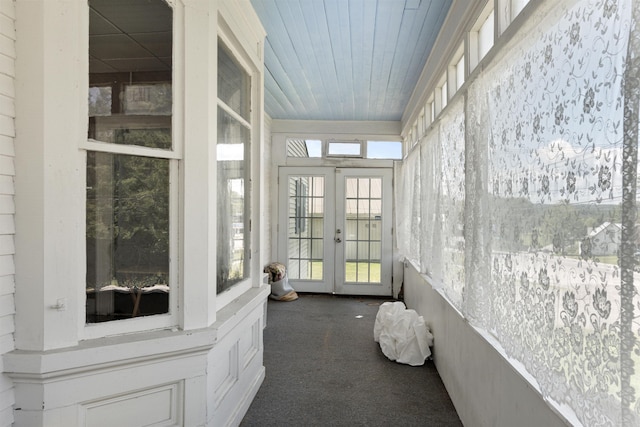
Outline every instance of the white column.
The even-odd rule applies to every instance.
[[[16,349],[45,350],[75,345],[78,339],[79,325],[84,323],[84,290],[85,286],[84,227],[85,174],[83,152],[78,149],[79,142],[86,138],[88,67],[88,12],[86,0],[17,0],[16,7],[17,60],[16,65],[16,327],[15,335]]]
[[[206,0],[186,0],[184,12],[184,76],[181,82],[184,86],[184,161],[182,167],[183,184],[182,211],[183,231],[181,264],[183,297],[181,307],[181,324],[184,329],[192,329],[206,327],[216,321],[216,184],[217,90],[217,3]]]

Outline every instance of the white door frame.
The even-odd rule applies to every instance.
[[[287,266],[289,282],[296,291],[304,292],[358,295],[371,295],[392,296],[392,168],[347,168],[328,166],[297,167],[293,166],[280,166],[278,170],[278,260]],[[381,252],[380,283],[345,283],[345,243],[346,236],[345,177],[379,177],[383,179],[381,231],[383,237]],[[323,221],[322,232],[323,245],[322,250],[322,279],[298,278],[308,273],[301,274],[300,264],[290,265],[289,253],[290,245],[302,241],[309,241],[312,236],[306,235],[290,241],[290,228],[295,227],[295,211],[295,201],[290,200],[291,192],[296,192],[294,186],[299,177],[322,177],[324,181]],[[312,257],[308,255],[301,255],[300,247],[291,249],[301,258]],[[342,236],[336,233],[337,229],[344,230]]]
[[[334,193],[335,185],[335,167],[294,167],[280,166],[279,171],[278,182],[279,186],[278,207],[279,216],[278,227],[278,259],[287,266],[289,282],[296,291],[320,293],[333,293],[334,285],[333,273],[334,269],[334,251],[333,244],[325,244],[332,241],[335,227],[334,223],[335,201]],[[292,269],[298,267],[289,265],[289,231],[291,215],[289,211],[290,177],[312,177],[324,177],[324,187],[323,191],[324,197],[323,210],[325,214],[322,229],[324,243],[322,253],[322,280],[300,279]],[[326,216],[326,212],[331,213]]]
[[[335,246],[336,250],[335,263],[335,293],[350,295],[368,295],[391,296],[392,292],[392,202],[392,169],[370,168],[336,168],[336,232],[341,229],[341,233],[336,234],[335,240],[340,240]],[[364,242],[367,252],[372,248],[367,241],[369,239],[360,239],[360,243],[354,240],[349,243],[349,239],[358,239],[358,237],[348,235],[346,199],[355,195],[347,195],[346,182],[347,178],[375,178],[380,178],[382,182],[380,198],[377,202],[381,204],[381,217],[373,223],[365,224],[370,233],[374,227],[380,226],[380,283],[353,280],[348,283],[345,269],[347,261],[347,244],[351,243],[359,246]],[[365,196],[363,200],[350,200],[357,203],[361,201],[367,202],[369,196]],[[360,229],[359,221],[355,220],[355,229]],[[366,208],[368,214],[369,207]],[[370,263],[366,263],[370,267]]]

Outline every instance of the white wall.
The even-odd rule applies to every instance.
[[[14,191],[14,144],[15,128],[14,124],[15,112],[14,98],[15,94],[14,80],[15,74],[15,15],[14,2],[10,0],[0,0],[0,356],[14,349],[13,333],[14,329],[14,291],[15,287],[14,272],[14,203],[13,199]],[[12,380],[4,374],[0,374],[0,426],[11,425],[14,419],[13,414],[14,393]],[[4,370],[0,358],[0,373]]]
[[[173,316],[169,326],[156,322],[160,315],[107,323],[115,325],[91,336],[84,321],[84,147],[86,143],[88,70],[87,49],[88,10],[86,0],[0,0],[0,425],[32,426],[121,425],[160,425],[213,426],[238,425],[264,378],[262,334],[268,287],[261,284],[263,276],[252,271],[252,283],[220,306],[221,297],[216,295],[215,268],[216,217],[208,215],[216,200],[209,197],[216,185],[214,142],[216,137],[216,39],[223,24],[226,36],[237,38],[236,46],[261,75],[263,30],[248,0],[175,0],[175,46],[178,51],[174,72],[177,116],[175,124],[186,152],[176,154],[183,173],[180,184],[194,191],[181,190],[181,217],[191,228],[180,227],[180,272],[185,273],[178,286],[181,316]],[[58,298],[66,302],[65,308],[54,307]],[[14,156],[16,209],[14,233]],[[263,109],[255,108],[256,124]],[[257,168],[256,181],[260,182],[261,169]],[[14,322],[14,287],[17,311]],[[262,84],[255,86],[261,99]],[[126,330],[136,322],[138,330]]]
[[[565,422],[543,399],[541,395],[496,349],[487,339],[471,326],[447,300],[429,284],[425,277],[417,272],[411,264],[407,264],[404,269],[404,291],[407,307],[415,310],[424,318],[434,337],[433,350],[433,358],[441,378],[464,425],[478,427],[544,427],[565,426]]]

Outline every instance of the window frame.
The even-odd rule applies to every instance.
[[[436,87],[434,95],[435,117],[438,117],[441,113],[446,107],[449,99],[448,95],[447,74],[446,69],[440,78]]]
[[[223,43],[228,52],[233,58],[245,71],[249,78],[249,91],[250,97],[249,116],[250,120],[246,120],[236,113],[230,113],[239,118],[245,123],[249,125],[250,140],[250,148],[244,151],[250,153],[246,172],[249,179],[244,184],[248,187],[249,201],[245,201],[245,207],[248,202],[249,218],[245,223],[249,223],[249,256],[247,260],[248,265],[248,276],[219,293],[216,292],[216,311],[219,311],[252,287],[258,285],[259,269],[259,243],[258,228],[253,226],[259,223],[259,201],[256,192],[260,174],[258,158],[260,146],[260,108],[256,105],[259,99],[259,89],[257,84],[260,80],[260,73],[226,24],[219,26],[217,34],[217,43]],[[216,91],[215,95],[216,103],[216,116],[221,104],[226,106],[225,112],[234,111],[220,100]],[[214,260],[214,264],[217,272],[217,260]],[[221,48],[216,44],[216,53]],[[216,172],[217,170],[217,157],[216,159]]]
[[[449,68],[449,85],[452,89],[452,93],[454,94],[461,88],[464,83],[466,79],[466,59],[464,53],[464,43],[461,43],[456,52],[453,56]]]
[[[469,32],[469,70],[474,70],[495,44],[496,38],[496,15],[494,12],[494,1],[488,1]],[[491,27],[491,41],[488,46],[483,41],[483,34],[486,34]]]
[[[183,94],[178,92],[178,79],[175,62],[171,70],[172,105],[171,110],[171,137],[172,145],[170,149],[152,148],[134,145],[125,145],[103,142],[88,138],[80,140],[78,145],[82,153],[82,176],[86,184],[87,153],[91,152],[133,156],[168,160],[169,164],[169,270],[168,279],[170,288],[168,313],[93,323],[86,323],[86,306],[82,309],[80,339],[94,339],[117,334],[141,332],[156,329],[176,327],[179,322],[179,299],[182,291],[178,273],[179,231],[180,166],[179,162],[182,158],[183,144],[180,132],[183,120],[178,112]],[[177,10],[178,6],[174,2],[164,1],[172,12],[172,49],[174,58],[181,57],[181,48],[176,35],[181,33],[183,29],[180,18],[181,11]],[[83,194],[83,235],[86,240],[86,194]],[[87,85],[85,101],[87,99],[91,84]],[[85,261],[87,256],[87,247],[84,251]],[[88,118],[90,112],[86,109]],[[87,54],[86,61],[90,60]]]
[[[365,158],[365,152],[366,148],[364,143],[360,140],[340,140],[330,139],[325,141],[324,142],[324,150],[323,150],[325,158]],[[340,144],[357,145],[359,148],[359,154],[350,154],[330,153],[331,144]]]

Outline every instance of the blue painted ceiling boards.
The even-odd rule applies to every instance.
[[[451,0],[250,0],[268,33],[265,45],[265,110],[273,119],[324,120],[400,120],[403,112],[437,36],[451,4]]]

